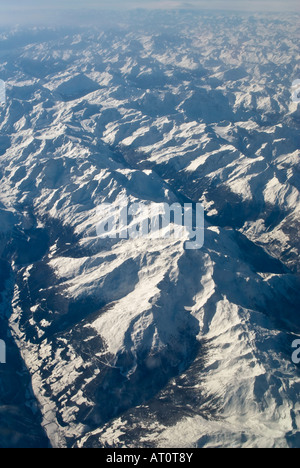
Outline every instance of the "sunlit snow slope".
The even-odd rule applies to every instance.
[[[300,446],[299,367],[292,362],[292,342],[300,337],[299,238],[299,131],[300,117],[298,105],[291,100],[291,82],[299,77],[299,16],[241,16],[214,14],[138,12],[115,20],[115,27],[68,30],[41,29],[5,31],[0,36],[0,77],[7,83],[7,104],[0,108],[0,338],[9,342],[7,366],[0,366],[0,446],[107,447],[294,447]],[[206,210],[205,245],[199,250],[184,250],[184,240],[172,239],[101,240],[96,236],[97,208],[102,202],[117,203],[119,194],[127,195],[130,201],[157,202],[201,202]]]

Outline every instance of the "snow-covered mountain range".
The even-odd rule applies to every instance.
[[[299,144],[300,106],[292,100],[291,83],[299,77],[299,16],[214,14],[189,12],[136,12],[116,18],[114,26],[78,30],[46,28],[5,30],[0,36],[0,78],[6,82],[7,102],[0,110],[0,338],[7,341],[7,364],[0,367],[0,446],[104,447],[295,447],[300,445],[299,367],[291,361],[292,342],[300,336],[299,240],[300,180]],[[98,239],[96,231],[98,206],[104,203],[116,204],[120,194],[125,194],[131,202],[202,202],[206,212],[204,248],[187,251],[180,239]]]

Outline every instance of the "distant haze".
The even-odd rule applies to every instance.
[[[89,11],[102,9],[119,10],[140,8],[155,9],[203,9],[224,10],[286,12],[300,12],[300,4],[299,0],[208,0],[192,0],[188,1],[168,0],[77,0],[52,0],[48,2],[42,2],[39,0],[7,0],[1,1],[0,8],[0,24],[17,24],[30,23],[34,24],[67,21],[65,22],[76,21],[80,22],[83,13],[85,18],[89,18]],[[65,12],[62,19],[62,10],[67,10],[70,14],[70,18]],[[89,19],[93,20],[93,15],[91,14]]]

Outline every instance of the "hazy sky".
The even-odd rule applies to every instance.
[[[290,11],[295,11],[300,13],[300,0],[185,0],[84,0],[0,0],[0,24],[17,24],[30,22],[35,23],[41,22],[42,23],[48,22],[61,15],[61,10],[69,10],[73,19],[80,18],[80,11],[85,10],[85,17],[89,16],[87,11],[93,9],[113,9],[156,8],[164,9],[181,8],[214,9],[256,11]],[[65,17],[66,21],[69,19]]]

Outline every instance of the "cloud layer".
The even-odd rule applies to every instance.
[[[292,11],[300,13],[300,6],[299,0],[190,0],[185,1],[175,0],[110,0],[108,3],[107,0],[52,0],[48,2],[41,3],[40,0],[5,0],[5,4],[0,6],[0,24],[44,23],[57,21],[61,16],[62,12],[69,13],[70,17],[64,16],[66,22],[71,21],[80,21],[83,14],[86,19],[90,13],[91,20],[93,17],[91,10],[126,10],[138,8],[159,9],[201,9],[251,11],[290,12]]]

